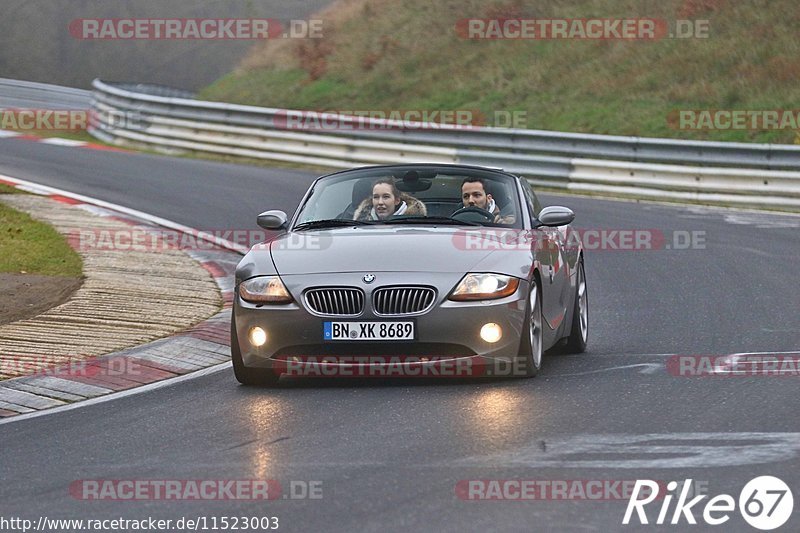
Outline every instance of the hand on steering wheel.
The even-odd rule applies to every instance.
[[[451,218],[456,218],[460,215],[464,214],[473,213],[483,216],[488,222],[493,222],[495,219],[495,215],[489,211],[485,209],[475,206],[465,206],[455,211],[451,216]]]

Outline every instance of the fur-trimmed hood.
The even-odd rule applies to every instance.
[[[427,216],[427,210],[425,204],[418,199],[408,194],[401,192],[400,197],[401,202],[405,202],[407,206],[406,211],[402,214],[410,216]],[[364,199],[359,205],[354,214],[354,220],[369,220],[372,207],[372,196]]]

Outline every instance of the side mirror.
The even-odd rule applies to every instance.
[[[285,228],[287,226],[288,218],[285,212],[280,210],[271,210],[259,214],[257,218],[257,223],[259,227],[269,230],[277,230]]]
[[[575,219],[575,214],[570,208],[559,206],[550,206],[541,210],[538,219],[540,225],[550,227],[556,227],[570,224]]]

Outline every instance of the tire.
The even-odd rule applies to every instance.
[[[520,345],[520,357],[518,361],[520,372],[514,374],[529,378],[536,376],[541,369],[543,354],[543,325],[541,305],[541,294],[535,277],[531,283],[524,324],[527,326],[523,332]]]
[[[569,353],[574,354],[583,353],[586,349],[588,341],[588,293],[583,260],[581,257],[577,272],[576,292],[570,334],[564,347],[564,353]]]
[[[231,355],[235,378],[243,385],[251,386],[266,385],[277,385],[280,377],[279,375],[268,369],[246,367],[243,362],[239,345],[235,324],[235,320],[232,317],[231,324]]]

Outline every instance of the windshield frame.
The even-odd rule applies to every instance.
[[[488,223],[480,225],[489,228],[499,228],[520,229],[525,227],[527,208],[526,202],[522,197],[517,176],[500,169],[473,166],[424,164],[371,166],[345,170],[321,176],[312,183],[292,216],[288,231],[294,231],[302,214],[320,183],[329,180],[343,181],[351,179],[355,180],[367,177],[376,177],[388,175],[399,175],[414,170],[426,173],[434,172],[438,175],[448,175],[468,177],[480,177],[496,181],[507,181],[513,193],[517,216],[514,224],[502,224]],[[402,227],[402,222],[392,222],[391,226]],[[431,220],[431,225],[442,225],[441,221]],[[387,225],[376,221],[375,226],[382,227]],[[476,227],[465,222],[464,227]],[[425,225],[417,221],[414,226]],[[340,228],[328,228],[334,230]],[[348,227],[343,224],[342,228]]]

